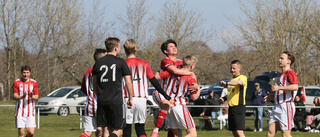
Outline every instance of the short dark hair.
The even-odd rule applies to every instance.
[[[25,70],[29,70],[31,73],[31,67],[26,65],[24,66],[22,66],[21,69],[21,73]]]
[[[95,61],[103,56],[100,55],[103,54],[107,52],[105,49],[97,48],[94,53],[94,59]]]
[[[236,64],[241,65],[241,62],[238,60],[234,60],[230,63],[232,64]]]
[[[163,44],[162,42],[161,48],[161,50],[166,56],[167,54],[163,51],[167,50],[168,44],[171,43],[173,43],[177,48],[177,45],[175,41],[170,39],[166,40]]]
[[[291,61],[290,65],[294,63],[295,59],[295,56],[293,55],[294,54],[288,51],[284,51],[283,53],[287,55],[289,60],[291,60]]]
[[[110,37],[105,40],[105,44],[107,52],[111,52],[115,47],[117,47],[120,42],[121,41],[117,38],[115,37]]]

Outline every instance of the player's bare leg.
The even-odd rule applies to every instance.
[[[35,128],[27,128],[27,137],[33,137],[35,130]]]
[[[280,127],[279,124],[279,122],[276,122],[269,124],[267,135],[267,137],[274,137],[276,132],[277,132]]]
[[[234,136],[235,137],[245,137],[243,130],[235,130],[237,131],[232,131],[232,132]]]
[[[282,137],[292,137],[291,134],[291,130],[282,130]]]
[[[182,133],[181,129],[169,129],[173,132],[174,136],[175,137],[182,137]]]
[[[197,137],[197,135],[196,128],[191,128],[186,130],[187,134],[185,137]]]
[[[24,128],[18,128],[18,137],[24,137],[24,135],[25,131]]]

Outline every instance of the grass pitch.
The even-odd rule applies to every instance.
[[[80,116],[78,115],[69,115],[65,117],[60,116],[52,114],[53,115],[40,116],[40,129],[35,129],[35,137],[57,137],[55,136],[64,137],[77,137],[83,132],[80,128],[79,122]],[[0,107],[0,129],[1,137],[13,137],[18,135],[18,131],[15,127],[14,107]],[[206,128],[204,129],[197,129],[198,137],[232,137],[232,132],[225,129],[221,130],[217,129]],[[267,121],[264,121],[264,132],[253,132],[254,126],[254,120],[246,120],[246,131],[244,132],[247,137],[261,137],[266,136],[267,125]],[[311,137],[318,137],[320,133],[296,132],[292,130],[292,137],[304,137],[306,136]],[[147,123],[145,127],[147,135],[150,136],[154,127],[153,122],[153,116],[148,116]],[[166,137],[168,132],[162,129],[159,133],[159,137]],[[9,104],[14,106],[14,102],[0,102],[0,105]],[[132,133],[132,137],[136,137],[135,131],[133,129]],[[195,120],[196,126],[199,127],[199,120]],[[281,137],[281,132],[276,133],[276,137]],[[218,121],[216,121],[216,125],[218,128]],[[183,135],[185,135],[185,131],[183,131]],[[247,118],[253,118],[252,116]]]

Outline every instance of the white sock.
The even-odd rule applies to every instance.
[[[158,132],[159,130],[159,128],[154,128],[153,132]]]

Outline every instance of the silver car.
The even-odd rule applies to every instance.
[[[76,106],[82,101],[86,100],[86,95],[81,91],[80,86],[72,86],[68,87],[63,87],[56,90],[50,93],[48,96],[40,98],[38,101],[37,105],[45,105],[45,107],[41,106],[40,108],[39,106],[40,112],[40,114],[57,114],[61,116],[66,116],[69,114],[77,114]]]

